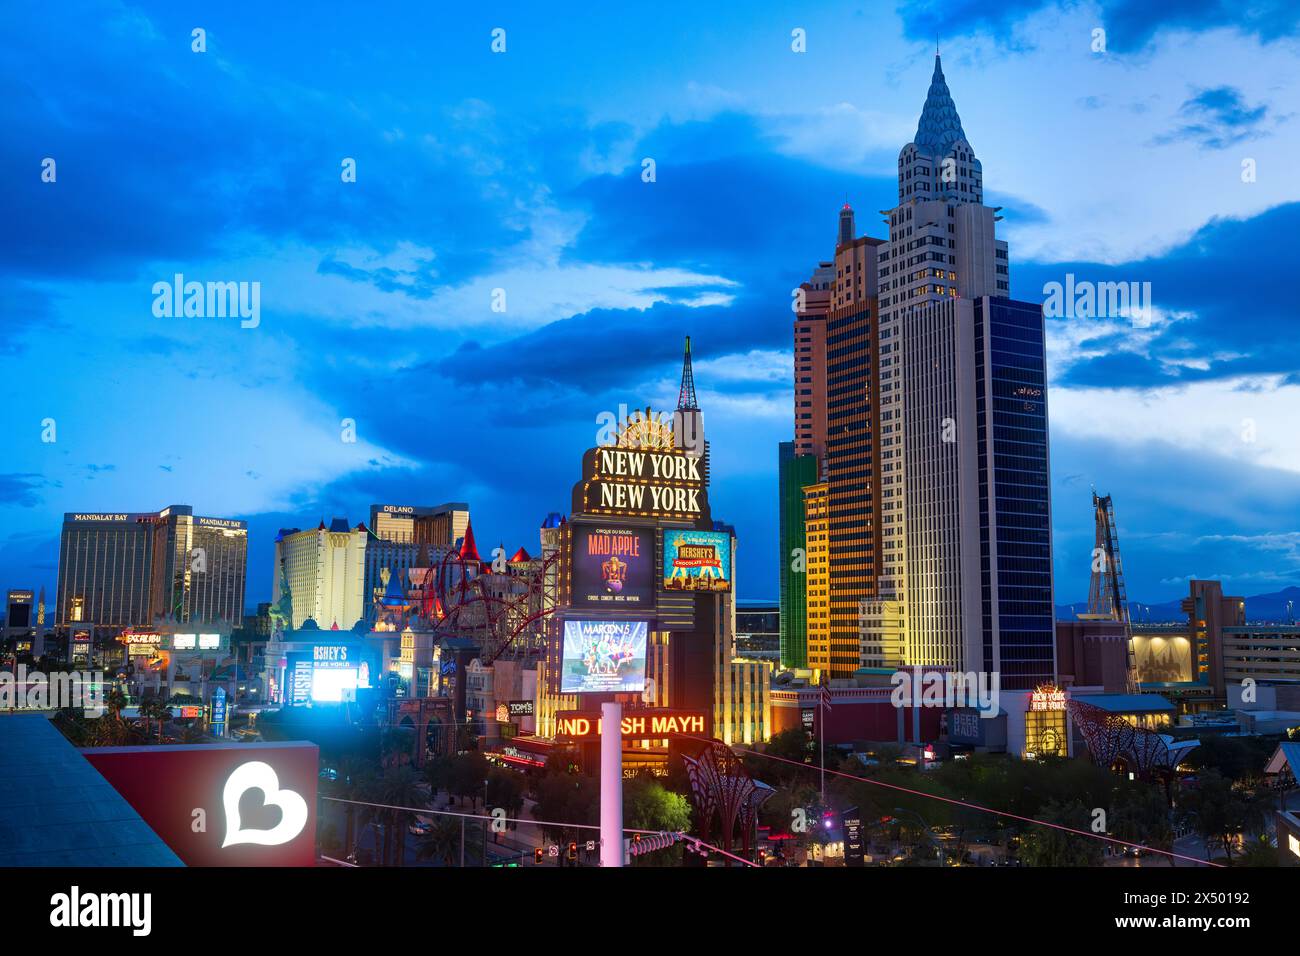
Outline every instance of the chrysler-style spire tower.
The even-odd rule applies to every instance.
[[[945,155],[956,141],[966,139],[959,115],[943,74],[940,56],[936,53],[934,70],[930,87],[921,114],[914,142],[919,150],[931,156]]]
[[[685,343],[682,375],[679,396],[678,410],[699,411],[693,378],[690,341],[690,337],[686,336]]]
[[[705,485],[709,483],[709,467],[708,444],[705,438],[702,413],[697,400],[693,375],[690,339],[687,335],[685,342],[682,375],[678,406],[673,415],[673,431],[676,445],[692,456],[702,458],[701,467]]]
[[[1042,308],[1009,299],[1008,245],[996,235],[999,208],[984,205],[982,167],[969,144],[937,54],[914,140],[899,151],[898,205],[884,212],[890,239],[877,248],[879,291],[879,503],[880,557],[876,600],[865,602],[861,655],[866,666],[923,665],[1000,674],[1003,690],[1027,690],[1054,679],[1054,634]]]

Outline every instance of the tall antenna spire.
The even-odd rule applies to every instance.
[[[693,378],[690,341],[690,337],[686,336],[685,343],[683,369],[679,399],[678,410],[699,410]]]

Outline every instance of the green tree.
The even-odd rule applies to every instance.
[[[810,752],[809,748],[813,738],[801,728],[792,728],[773,735],[763,749],[763,753],[781,759],[802,763],[806,761]],[[768,760],[762,764],[771,773],[772,761]]]
[[[541,828],[545,837],[562,844],[572,840],[585,839],[588,831],[572,825],[595,826],[598,822],[599,787],[595,780],[579,774],[545,773],[536,783],[534,816],[544,821]],[[562,853],[561,864],[565,860]]]
[[[1204,841],[1208,860],[1212,857],[1212,844],[1217,841],[1223,848],[1228,860],[1232,861],[1232,838],[1242,827],[1241,801],[1233,792],[1232,782],[1216,770],[1208,769],[1200,772],[1195,786],[1182,788],[1178,806],[1185,820]]]
[[[460,799],[468,797],[471,801],[471,806],[475,805],[476,801],[484,796],[484,786],[492,766],[480,752],[468,752],[451,758],[447,787],[450,794]]]
[[[1101,843],[1088,837],[1075,835],[1053,827],[1031,825],[1021,841],[1021,857],[1027,865],[1039,867],[1066,866],[1096,866],[1101,864]],[[1063,805],[1055,802],[1044,805],[1039,811],[1039,819],[1043,822],[1061,825],[1088,832],[1093,818],[1087,808],[1077,799]]]
[[[490,768],[488,774],[487,798],[489,807],[505,809],[507,818],[517,819],[523,810],[524,802],[524,785],[520,775],[512,771],[496,768]],[[513,830],[515,824],[509,824]]]
[[[1111,835],[1130,844],[1139,844],[1160,850],[1172,850],[1174,836],[1168,808],[1162,790],[1146,784],[1117,788],[1108,820],[1108,830]],[[1173,864],[1171,857],[1160,854],[1161,858]]]
[[[412,726],[389,726],[381,733],[380,744],[381,763],[385,766],[410,764],[414,753],[416,734]]]
[[[639,777],[625,782],[623,790],[624,816],[624,826],[630,829],[651,830],[670,832],[688,832],[691,825],[691,809],[686,796],[668,790],[652,778]]]
[[[1245,841],[1242,854],[1238,857],[1236,864],[1240,866],[1255,867],[1275,867],[1280,865],[1278,850],[1264,837],[1260,837]]]
[[[442,756],[434,756],[427,761],[424,768],[425,779],[430,788],[431,794],[435,799],[440,791],[449,788],[452,762],[450,758]]]
[[[170,705],[167,699],[161,696],[152,696],[142,701],[139,711],[147,733],[153,724],[157,723],[157,741],[161,744],[164,725],[173,718],[173,714]]]
[[[376,789],[374,782],[376,771],[374,764],[354,757],[344,757],[337,762],[335,779],[321,781],[322,794],[344,801],[361,801],[374,796]],[[348,860],[355,856],[356,826],[360,809],[356,802],[343,802],[342,805],[345,817],[345,828],[343,838],[343,853]]]

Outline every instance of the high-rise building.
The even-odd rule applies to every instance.
[[[157,622],[239,622],[243,618],[247,551],[247,527],[244,522],[230,519],[195,516],[191,507],[174,505],[155,513],[65,513],[61,541],[55,615],[56,626],[82,622],[107,627],[149,626]]]
[[[1055,674],[1055,615],[1053,597],[1052,540],[1044,326],[1041,305],[988,296],[959,304],[961,313],[973,313],[975,462],[963,459],[962,476],[976,476],[975,502],[979,531],[978,544],[963,542],[967,565],[979,572],[980,656],[965,658],[966,670],[998,671],[1004,688],[1026,690],[1053,681]]]
[[[365,555],[369,532],[362,523],[351,529],[344,518],[334,518],[328,528],[322,520],[317,528],[305,531],[283,528],[276,537],[272,604],[278,604],[286,586],[290,594],[292,611],[292,628],[299,629],[310,618],[322,629],[350,630],[365,615]]]
[[[827,445],[824,472],[827,489],[828,569],[828,668],[831,677],[849,677],[859,666],[881,666],[895,658],[896,648],[886,645],[862,643],[861,612],[863,602],[874,596],[879,558],[879,535],[876,516],[876,472],[875,439],[878,429],[877,333],[878,329],[877,250],[882,241],[868,237],[853,237],[853,212],[846,204],[840,215],[840,242],[836,249],[832,305],[827,322]]]
[[[995,238],[996,209],[983,205],[982,167],[968,142],[936,55],[934,74],[914,140],[900,151],[898,205],[887,213],[890,239],[878,248],[881,557],[877,599],[864,607],[864,647],[900,638],[902,663],[1000,672],[1004,689],[1025,689],[1053,679],[1054,665],[1044,347],[1041,308],[1008,300],[1007,244]]]
[[[371,506],[369,527],[375,537],[385,541],[407,544],[426,544],[444,548],[456,547],[464,536],[470,517],[468,504],[461,502],[450,502],[432,507],[409,505],[375,504]]]
[[[679,394],[679,403],[673,414],[673,434],[676,445],[693,457],[700,458],[700,470],[704,484],[708,485],[710,464],[709,444],[705,436],[702,411],[699,406],[694,384],[690,337],[686,336],[684,347],[683,370]]]
[[[813,504],[820,512],[818,570],[826,580],[806,582],[805,593],[818,592],[808,605],[805,619],[791,621],[793,634],[806,625],[811,656],[783,658],[787,666],[816,666],[834,677],[848,677],[863,664],[880,664],[883,654],[864,653],[861,643],[861,602],[874,594],[879,549],[873,502],[876,393],[877,248],[882,241],[855,235],[855,213],[847,201],[840,210],[834,260],[820,263],[812,278],[801,286],[803,310],[796,315],[794,331],[795,454],[813,457],[812,476],[802,476],[805,490],[816,482]],[[796,528],[798,515],[783,515],[782,528]],[[813,545],[809,544],[809,570],[813,565]]]
[[[16,651],[22,653],[31,653],[38,643],[43,627],[37,624],[35,609],[33,605],[34,595],[33,590],[8,590],[6,598],[4,627],[0,634],[5,646],[12,642]]]
[[[800,286],[801,297],[797,304],[794,326],[794,454],[799,455],[813,455],[820,461],[825,457],[827,438],[826,324],[835,279],[833,262],[822,262],[809,280]]]
[[[729,567],[727,574],[732,583],[731,590],[717,595],[720,612],[715,620],[713,736],[727,744],[749,745],[769,741],[771,734],[770,688],[772,671],[772,662],[745,657],[737,652],[736,552],[738,544],[733,527],[715,521],[714,529],[728,534],[731,538]]]
[[[828,506],[828,485],[824,482],[814,482],[803,487],[806,573],[805,584],[807,667],[833,672],[831,656],[829,583]],[[853,669],[857,666],[855,652]]]
[[[819,466],[817,456],[810,454],[796,455],[793,442],[782,442],[779,447],[779,531],[780,547],[778,572],[780,617],[779,627],[780,665],[786,668],[802,668],[807,666],[807,642],[806,543],[804,487],[817,481]]]
[[[771,601],[738,600],[736,610],[736,653],[746,659],[771,661],[776,665],[780,660],[779,625],[780,617],[779,603]]]
[[[9,637],[9,631],[26,631],[33,626],[35,617],[33,605],[34,593],[30,590],[9,590],[7,594],[5,620],[5,638]]]
[[[1241,680],[1243,673],[1251,677],[1241,665],[1243,657],[1240,644],[1234,647],[1235,663],[1230,666],[1224,652],[1223,628],[1228,627],[1245,627],[1245,599],[1239,596],[1224,596],[1221,583],[1215,580],[1192,580],[1190,584],[1190,595],[1179,606],[1187,615],[1192,657],[1192,679],[1209,684],[1216,698],[1226,698],[1228,682]]]
[[[860,666],[938,665],[1002,672],[1003,688],[1028,688],[1053,679],[1054,659],[1044,350],[1041,308],[1008,300],[1007,246],[994,235],[998,209],[983,205],[982,167],[968,144],[938,57],[915,137],[899,154],[898,206],[884,212],[890,238],[856,237],[853,212],[847,202],[840,212],[830,300],[824,323],[796,323],[796,438],[807,434],[799,449],[817,456],[818,394],[801,395],[798,389],[824,382],[824,454],[811,481],[826,485],[829,628],[826,662],[832,677],[848,676]],[[824,351],[824,370],[817,368],[815,345]]]

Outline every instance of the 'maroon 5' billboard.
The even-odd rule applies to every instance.
[[[561,694],[628,692],[642,693],[645,686],[648,626],[646,621],[565,620],[562,650]]]

